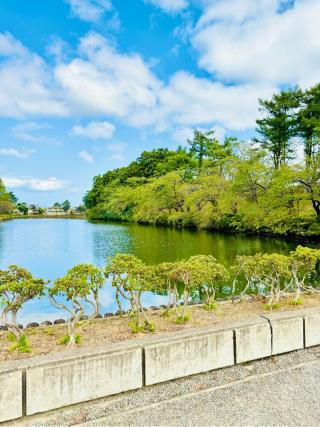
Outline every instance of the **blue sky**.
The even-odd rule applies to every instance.
[[[258,97],[266,98],[285,85],[307,87],[319,81],[320,59],[320,0],[44,0],[0,0],[0,176],[20,200],[47,206],[67,198],[74,204],[79,204],[86,190],[90,188],[93,176],[129,163],[144,150],[159,147],[175,148],[190,136],[193,128],[215,128],[219,139],[231,133],[247,140],[254,131],[254,124],[258,111]]]

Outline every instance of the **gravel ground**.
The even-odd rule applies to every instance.
[[[43,415],[33,416],[21,421],[12,422],[5,425],[21,427],[70,426],[75,425],[84,427],[103,426],[248,426],[320,426],[320,346],[309,349],[298,351],[279,356],[235,366],[161,384],[103,399],[66,408]]]

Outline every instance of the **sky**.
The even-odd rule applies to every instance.
[[[219,140],[230,134],[246,140],[253,135],[258,111],[258,98],[267,98],[283,88],[299,85],[304,89],[320,81],[320,0],[41,0],[0,0],[0,175],[9,190],[14,192],[20,200],[45,206],[68,199],[75,205],[80,204],[84,194],[90,187],[94,176],[128,164],[144,150],[162,147],[173,149],[185,144],[194,129],[215,129]]]

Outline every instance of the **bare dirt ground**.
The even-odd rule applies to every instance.
[[[162,316],[165,310],[148,311],[148,318],[155,324],[156,330],[154,333],[146,332],[133,335],[129,324],[133,319],[129,316],[118,316],[81,322],[78,329],[81,336],[81,341],[78,347],[93,348],[108,343],[112,343],[130,339],[139,338],[147,334],[154,334],[188,329],[203,326],[207,326],[233,320],[240,320],[252,315],[258,315],[271,312],[266,310],[265,303],[262,299],[257,298],[253,300],[232,303],[231,301],[217,302],[217,308],[213,311],[205,311],[201,305],[188,307],[188,313],[190,317],[190,321],[184,325],[175,324],[176,318],[175,313],[171,313],[169,317]],[[59,344],[59,340],[68,332],[65,324],[59,325],[31,328],[25,329],[24,332],[28,339],[33,352],[29,353],[22,353],[10,350],[13,343],[8,339],[9,333],[4,331],[0,333],[0,362],[19,359],[28,358],[33,356],[42,355],[64,351],[66,346]],[[314,294],[312,295],[303,295],[303,304],[299,306],[294,306],[290,304],[292,297],[281,300],[281,307],[275,311],[296,310],[302,308],[320,307],[320,294]]]

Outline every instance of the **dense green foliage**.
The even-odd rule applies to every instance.
[[[242,142],[233,137],[228,137],[220,144],[216,139],[213,131],[205,132],[195,130],[193,139],[189,141],[190,150],[180,148],[176,151],[161,149],[145,152],[127,167],[116,169],[95,177],[92,189],[85,195],[84,200],[88,216],[93,219],[114,219],[137,222],[222,230],[302,236],[320,236],[320,84],[304,92],[300,89],[284,91],[273,96],[271,100],[260,100],[262,118],[257,119],[257,137],[250,142]]]
[[[11,193],[7,192],[4,184],[2,180],[0,178],[0,214],[8,214],[11,210],[13,207],[13,203],[15,203],[15,196]]]

